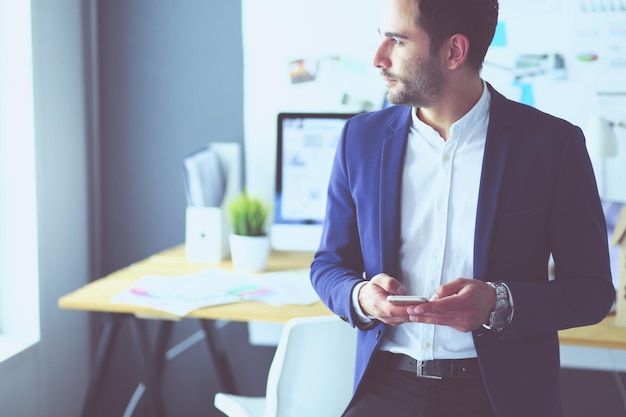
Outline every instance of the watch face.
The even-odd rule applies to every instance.
[[[493,318],[494,323],[494,327],[499,328],[500,328],[508,324],[510,316],[511,311],[510,307],[506,306],[508,307],[503,307],[496,310],[494,315]]]

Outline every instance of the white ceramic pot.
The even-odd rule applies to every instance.
[[[266,268],[270,250],[270,241],[269,236],[246,236],[231,234],[229,237],[230,250],[234,271],[243,273],[262,272]]]

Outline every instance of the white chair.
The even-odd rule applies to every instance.
[[[230,417],[339,417],[347,405],[352,395],[356,342],[356,330],[335,316],[291,319],[285,326],[269,370],[265,397],[252,397],[221,393],[217,393],[214,400],[215,407]]]

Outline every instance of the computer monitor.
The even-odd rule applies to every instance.
[[[337,143],[346,120],[356,114],[353,113],[279,113],[277,117],[277,148],[274,217],[270,232],[272,247],[278,250],[303,251],[315,251],[320,243],[323,222],[325,214],[327,191],[330,173]]]

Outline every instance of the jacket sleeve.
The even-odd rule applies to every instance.
[[[550,192],[551,200],[547,206],[546,215],[548,249],[554,258],[555,272],[553,280],[537,282],[531,279],[508,280],[502,277],[509,287],[514,298],[515,310],[513,321],[502,337],[523,336],[555,331],[567,328],[594,324],[603,319],[609,311],[615,299],[615,292],[611,277],[606,226],[593,171],[586,149],[583,135],[579,128],[570,125],[566,132],[570,137],[560,151],[560,158],[555,164],[553,181],[546,179],[552,188]]]
[[[350,120],[344,128],[338,144],[331,173],[328,190],[326,214],[320,246],[311,265],[311,282],[323,302],[334,312],[354,327],[361,323],[351,309],[351,295],[353,287],[363,280],[363,273],[364,269],[356,218],[356,208],[350,188],[350,179],[348,172],[346,153],[347,142],[346,138]]]

